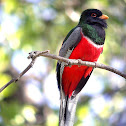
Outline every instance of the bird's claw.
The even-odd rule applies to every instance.
[[[76,59],[78,60],[78,64],[81,64],[77,66],[80,67],[81,65],[82,60],[80,59]]]

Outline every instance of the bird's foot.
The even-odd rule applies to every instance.
[[[77,66],[80,67],[81,67],[81,65],[82,60],[80,59],[76,59],[78,60],[78,64],[81,64]]]

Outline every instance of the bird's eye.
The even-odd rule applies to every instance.
[[[96,13],[92,13],[91,15],[92,17],[96,17],[98,15]]]

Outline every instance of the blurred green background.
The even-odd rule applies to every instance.
[[[98,62],[106,64],[126,73],[126,0],[52,0],[2,0],[0,3],[0,88],[12,78],[18,75],[28,64],[30,62],[27,58],[29,52],[36,50],[44,51],[48,49],[52,53],[57,55],[62,42],[69,31],[77,25],[81,12],[88,8],[96,8],[102,10],[103,13],[109,15],[108,26],[106,33],[106,40],[103,52]],[[59,97],[59,92],[58,92],[55,72],[56,66],[56,62],[57,61],[42,57],[37,60],[34,66],[26,75],[22,77],[20,81],[12,84],[3,91],[0,95],[0,126],[58,126]],[[123,78],[113,73],[99,69],[95,69],[85,88],[82,91],[77,108],[75,122],[75,126],[126,126],[126,80]]]

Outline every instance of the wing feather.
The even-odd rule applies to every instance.
[[[81,39],[81,27],[76,27],[70,31],[64,40],[61,48],[59,52],[59,56],[60,56],[64,57],[69,58],[70,54],[71,56],[72,51],[77,45],[80,41]],[[57,64],[57,68],[56,69],[57,73],[57,77],[58,87],[60,89],[61,78],[62,79],[60,75],[61,75],[62,72],[63,74],[64,67],[64,63],[60,63],[58,60]]]

